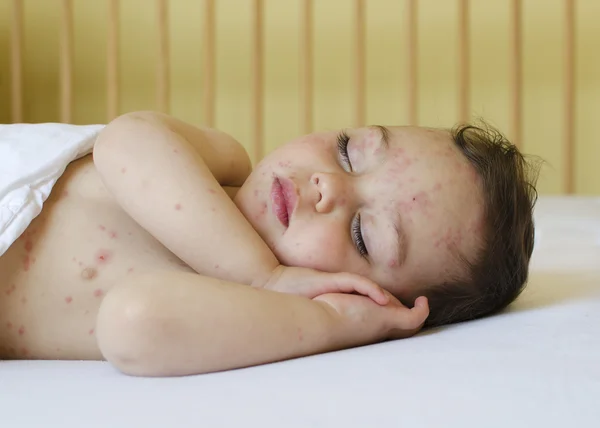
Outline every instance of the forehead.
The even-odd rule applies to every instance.
[[[465,275],[463,259],[472,260],[479,246],[483,202],[478,174],[454,142],[449,131],[438,129],[411,127],[389,127],[390,148],[398,153],[398,161],[410,162],[409,174],[395,178],[394,192],[399,196],[398,212],[410,238],[411,246],[407,263],[395,272],[388,272],[401,289],[413,289],[445,281],[450,276],[461,276]]]

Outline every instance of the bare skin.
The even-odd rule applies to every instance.
[[[43,211],[31,224],[26,231],[0,259],[0,358],[79,359],[102,359],[96,342],[95,329],[97,313],[104,296],[118,280],[129,275],[158,271],[193,271],[125,213],[104,186],[89,155],[69,165],[64,174],[58,181],[45,205]],[[228,193],[233,196],[237,189],[227,188]]]

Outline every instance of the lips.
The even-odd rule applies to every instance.
[[[295,209],[297,200],[296,190],[294,185],[290,180],[283,177],[275,177],[272,186],[271,192],[272,206],[272,210],[274,214],[286,229],[289,225],[289,221]]]

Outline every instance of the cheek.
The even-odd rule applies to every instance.
[[[302,226],[297,228],[293,231],[289,230],[278,245],[276,251],[278,259],[285,265],[304,267],[330,272],[335,272],[347,270],[344,264],[347,255],[348,245],[341,232],[335,232],[340,228],[328,227],[325,225],[313,225],[307,226]]]

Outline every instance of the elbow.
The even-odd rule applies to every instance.
[[[125,374],[135,376],[166,376],[170,375],[165,359],[165,348],[161,335],[160,320],[156,318],[154,308],[158,303],[152,296],[144,292],[143,287],[133,286],[115,286],[105,297],[99,309],[96,329],[98,346],[104,358],[116,368]]]
[[[107,124],[99,134],[94,144],[93,153],[93,160],[97,170],[99,171],[103,178],[119,170],[118,165],[129,158],[135,159],[139,154],[143,148],[142,146],[144,142],[143,134],[145,130],[157,123],[161,120],[159,114],[148,111],[137,111],[124,114],[116,118]]]

